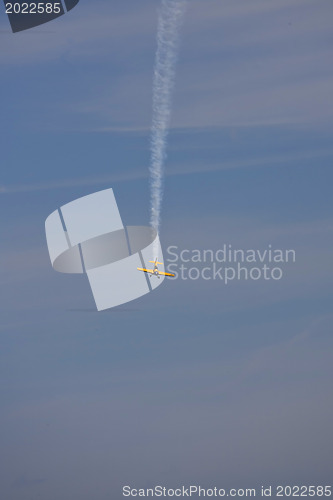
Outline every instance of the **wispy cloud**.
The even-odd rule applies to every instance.
[[[202,163],[196,165],[192,164],[171,165],[165,173],[167,177],[198,174],[204,173],[208,174],[225,170],[234,169],[265,168],[272,168],[289,162],[319,158],[330,158],[333,153],[332,149],[322,149],[320,150],[304,151],[287,154],[276,154],[269,156],[248,158],[240,160],[236,160],[220,161],[215,163],[202,165]],[[25,184],[0,185],[0,194],[10,194],[61,189],[83,186],[88,186],[127,182],[132,182],[141,179],[146,179],[149,175],[148,171],[141,169],[135,171],[125,172],[118,172],[112,175],[104,175],[81,178],[81,177],[69,179],[48,181],[43,183]]]
[[[9,194],[42,191],[57,189],[63,189],[82,186],[86,186],[102,184],[110,184],[120,182],[134,181],[140,179],[148,177],[148,173],[143,171],[137,171],[139,172],[118,173],[118,174],[84,178],[65,179],[60,181],[51,181],[43,183],[7,185],[0,185],[0,194]]]

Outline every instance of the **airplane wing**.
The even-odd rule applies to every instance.
[[[138,270],[152,274],[154,273],[153,270],[149,269],[139,268],[136,269]]]
[[[159,271],[159,274],[162,275],[166,276],[170,276],[174,277],[175,275],[171,273],[163,272]]]

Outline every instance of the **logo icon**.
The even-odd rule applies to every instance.
[[[157,266],[162,263],[156,261],[162,258],[162,251],[158,234],[154,228],[143,226],[124,226],[117,205],[113,190],[109,188],[77,199],[63,206],[49,215],[45,223],[46,237],[51,263],[55,270],[64,273],[86,273],[98,311],[104,310],[130,301],[149,293],[160,285],[168,274],[159,270]],[[152,260],[155,265],[152,273],[148,272]]]

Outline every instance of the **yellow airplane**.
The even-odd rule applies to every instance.
[[[153,269],[137,268],[140,272],[141,271],[148,273],[150,276],[154,275],[158,277],[160,280],[160,275],[167,276],[175,276],[174,274],[170,273],[163,272],[158,270],[158,265],[163,265],[163,263],[159,262],[157,262],[157,257],[155,261],[149,261],[149,262],[154,264],[154,268]]]

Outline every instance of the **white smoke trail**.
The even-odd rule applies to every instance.
[[[153,83],[153,115],[151,133],[151,160],[150,164],[151,184],[151,212],[150,223],[152,227],[159,231],[161,207],[163,191],[163,174],[164,162],[166,155],[166,148],[168,131],[171,113],[171,97],[174,84],[179,41],[179,33],[186,7],[187,0],[162,0],[158,23],[157,44]]]

